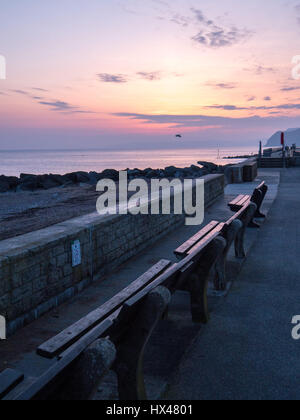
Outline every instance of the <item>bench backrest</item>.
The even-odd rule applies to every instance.
[[[103,335],[115,334],[119,329],[119,335],[125,332],[128,327],[128,317],[125,316],[126,326],[122,325],[124,315],[134,311],[135,305],[142,305],[144,299],[148,294],[159,286],[174,282],[180,277],[186,266],[190,267],[195,265],[200,257],[203,244],[199,244],[186,259],[177,264],[172,264],[166,260],[162,260],[155,266],[115,297],[101,307],[45,343],[38,348],[38,353],[48,358],[52,358],[59,355],[56,362],[44,373],[39,378],[27,378],[21,383],[23,376],[16,381],[11,380],[5,385],[4,380],[8,373],[5,372],[0,375],[0,381],[3,385],[2,394],[3,399],[22,400],[28,400],[35,399],[40,395],[47,395],[48,389],[56,378],[71,366],[71,365],[87,347]]]
[[[238,211],[242,208],[250,203],[251,197],[250,195],[240,195],[238,196],[228,204],[231,210],[234,211]]]
[[[167,260],[162,260],[154,266],[131,284],[97,309],[78,321],[78,322],[67,328],[60,333],[38,347],[37,352],[39,355],[47,358],[53,358],[70,346],[77,340],[119,308],[129,299],[139,292],[166,270],[171,264],[171,262]]]
[[[4,398],[7,394],[24,380],[24,374],[15,370],[11,369],[5,369],[0,375],[0,400]]]
[[[266,187],[266,184],[264,180],[262,183],[261,181],[261,184],[257,187],[255,188],[260,190]]]
[[[0,376],[0,399],[6,397],[12,390],[12,399],[23,400],[29,400],[35,398],[45,390],[62,372],[70,367],[70,366],[87,347],[103,335],[108,333],[114,326],[127,302],[130,302],[131,307],[140,300],[147,296],[149,290],[147,286],[163,273],[171,266],[171,262],[167,260],[162,260],[154,266],[129,286],[123,290],[99,308],[80,320],[79,321],[41,345],[37,350],[38,355],[48,358],[53,358],[59,356],[55,364],[38,378],[32,378],[24,380],[24,375],[21,379],[14,371],[4,371]],[[22,382],[19,388],[14,388]],[[131,300],[135,298],[135,303]]]
[[[220,224],[220,222],[214,221],[212,221],[198,232],[192,237],[174,251],[175,255],[180,259],[185,258],[194,247],[197,244],[204,239],[204,243],[213,239],[219,234],[221,229]]]
[[[232,217],[225,222],[225,227],[227,227],[231,225],[233,221],[238,220],[242,217],[247,210],[251,202],[250,199],[250,197],[246,203],[245,203],[243,207],[238,210]]]

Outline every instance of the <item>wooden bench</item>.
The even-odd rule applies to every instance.
[[[239,220],[232,220],[225,224],[217,221],[213,221],[203,228],[195,235],[174,251],[175,255],[180,259],[184,258],[197,246],[202,243],[209,243],[213,239],[217,237],[223,237],[226,242],[222,252],[220,253],[215,265],[216,271],[216,275],[214,278],[214,285],[216,290],[225,290],[227,285],[226,276],[226,258],[233,241],[236,237],[238,232],[242,229],[243,223]]]
[[[226,269],[226,264],[228,253],[234,241],[235,243],[235,254],[237,258],[245,258],[244,239],[247,226],[251,223],[257,209],[256,204],[252,202],[250,196],[241,195],[231,202],[232,208],[239,210],[228,220],[224,223],[213,221],[203,228],[195,235],[179,247],[174,252],[178,259],[183,259],[191,253],[195,246],[208,243],[213,239],[217,237],[223,237],[225,240],[225,246],[217,259],[215,264],[216,274],[214,278],[214,285],[216,290],[225,290],[227,286]]]
[[[259,224],[255,223],[253,219],[258,218],[265,218],[265,214],[262,214],[260,210],[268,189],[267,185],[263,181],[259,186],[254,189],[252,196],[248,195],[240,195],[238,196],[228,204],[231,210],[235,212],[238,212],[250,202],[254,203],[256,206],[256,210],[251,221],[249,222],[248,227],[259,228],[260,226]]]
[[[227,285],[226,272],[226,264],[228,253],[233,242],[235,243],[235,256],[242,259],[246,256],[244,244],[245,233],[247,227],[260,227],[253,220],[254,218],[265,217],[260,211],[260,209],[268,189],[264,181],[254,190],[253,195],[240,195],[230,202],[229,207],[236,213],[230,219],[226,221],[222,230],[221,235],[226,239],[226,245],[216,264],[216,269],[215,286],[216,290],[225,290]]]
[[[212,234],[209,240],[201,241],[189,250],[188,256],[177,264],[162,260],[143,275],[99,308],[38,347],[37,352],[38,356],[54,360],[52,366],[38,378],[23,377],[17,372],[3,372],[0,376],[1,400],[45,400],[49,399],[76,400],[87,400],[92,393],[94,388],[110,368],[116,372],[118,379],[119,399],[124,400],[142,400],[147,399],[143,375],[143,357],[145,347],[157,323],[166,311],[173,292],[183,287],[190,292],[193,322],[207,322],[209,317],[206,292],[209,273],[226,244],[224,239]]]

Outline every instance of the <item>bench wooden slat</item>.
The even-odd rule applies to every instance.
[[[238,195],[236,198],[229,203],[229,206],[234,206],[238,204],[241,199],[243,199],[244,195]]]
[[[59,360],[39,377],[35,379],[31,379],[31,384],[27,387],[12,395],[10,399],[13,400],[31,400],[37,396],[42,391],[62,372],[90,345],[102,335],[112,326],[114,321],[120,313],[120,308],[114,313],[112,314],[102,322],[91,330],[70,347],[66,351],[60,355]]]
[[[263,189],[261,188],[265,187],[266,183],[265,185],[265,181],[261,182],[261,184],[255,189]]]
[[[228,205],[232,211],[237,211],[239,210],[251,200],[251,196],[249,195],[243,195],[238,197],[242,197],[237,201],[237,199],[232,201]]]
[[[219,223],[219,225],[214,229],[193,247],[188,251],[188,255],[191,255],[195,253],[195,252],[199,252],[203,249],[214,239],[219,236],[222,231],[224,227],[224,223]]]
[[[251,198],[250,195],[246,195],[242,198],[244,199],[242,199],[238,202],[238,206],[242,206],[241,207],[245,205],[247,202],[248,200],[249,202]]]
[[[177,257],[182,257],[186,256],[189,250],[198,242],[203,238],[217,226],[218,226],[220,222],[214,221],[212,221],[195,235],[187,241],[174,251],[174,252]]]
[[[14,388],[20,383],[24,380],[24,376],[22,373],[12,369],[5,369],[0,375],[0,399],[2,399]]]
[[[235,220],[241,219],[240,218],[247,209],[250,204],[251,201],[249,200],[246,204],[233,215],[225,224],[226,226],[230,226],[231,223]]]
[[[154,266],[135,281],[100,307],[83,318],[71,326],[38,347],[37,352],[39,355],[47,358],[53,358],[59,354],[90,330],[102,321],[106,317],[118,309],[124,302],[137,293],[149,283],[166,270],[171,264],[171,262],[167,260],[162,260]]]
[[[217,237],[219,236],[221,231],[224,227],[224,223],[220,223],[215,230],[209,233],[209,237],[199,242],[189,251],[188,255],[184,259],[177,263],[172,265],[162,274],[158,277],[141,291],[131,298],[129,302],[131,306],[133,302],[137,302],[145,297],[146,295],[159,286],[164,285],[168,282],[170,282],[179,276],[184,272],[187,267],[190,269],[190,266],[197,264],[197,260],[201,258],[201,254],[205,247]],[[123,305],[126,306],[127,302]]]

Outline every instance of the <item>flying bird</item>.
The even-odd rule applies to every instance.
[[[176,136],[174,137],[178,138],[182,138],[182,135],[180,134],[176,134]]]

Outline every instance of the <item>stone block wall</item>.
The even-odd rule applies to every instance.
[[[179,226],[184,224],[185,215],[131,215],[99,216],[96,212],[85,216],[74,219],[34,232],[0,242],[0,314],[6,318],[7,326],[7,335],[11,335],[16,331],[79,293],[92,282],[98,280],[144,249]],[[206,207],[210,206],[217,198],[224,193],[224,175],[207,175],[205,179],[205,201]],[[72,267],[72,244],[79,239],[81,246],[81,264],[76,267]]]

